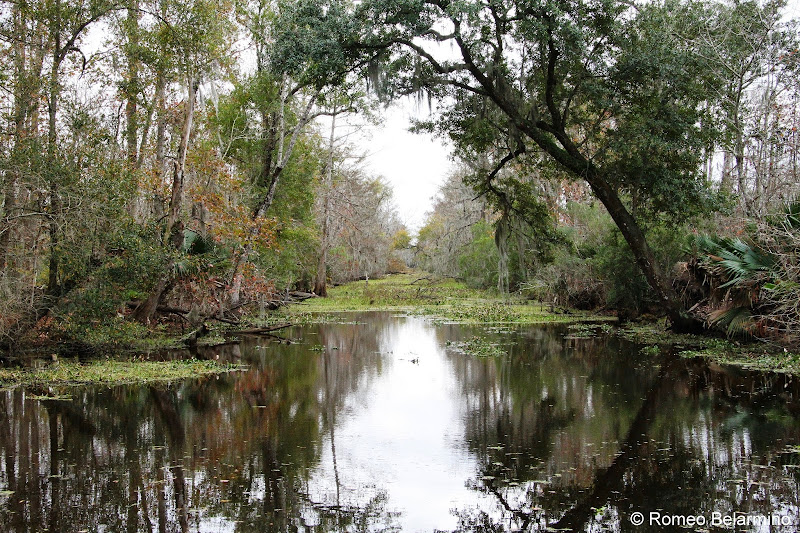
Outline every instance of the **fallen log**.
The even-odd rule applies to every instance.
[[[292,291],[287,294],[290,298],[296,301],[303,301],[312,298],[317,297],[317,294],[300,291]]]
[[[290,323],[283,323],[270,326],[258,328],[254,328],[232,331],[228,333],[233,334],[242,334],[255,335],[264,334],[281,329],[294,325]]]

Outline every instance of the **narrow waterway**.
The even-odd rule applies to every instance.
[[[797,378],[725,368],[663,354],[645,355],[634,345],[604,334],[579,338],[563,327],[487,328],[434,323],[421,318],[372,313],[347,315],[346,323],[301,326],[280,332],[285,339],[251,337],[240,344],[201,351],[197,356],[247,364],[247,371],[169,385],[0,391],[0,532],[159,531],[544,531],[547,527],[572,531],[677,531],[676,520],[700,520],[687,530],[796,531],[800,520],[800,388]],[[461,343],[476,336],[498,345],[504,356],[480,357],[464,353]],[[69,399],[43,400],[41,394],[69,393]],[[750,523],[729,527],[722,522],[727,518]]]

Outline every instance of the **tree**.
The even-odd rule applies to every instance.
[[[338,3],[324,13],[315,2],[300,2],[290,5],[275,4],[267,0],[240,3],[238,11],[243,28],[253,44],[256,54],[256,72],[242,83],[252,87],[252,99],[242,103],[239,125],[231,124],[230,134],[258,145],[259,159],[250,163],[256,194],[245,238],[236,254],[230,277],[231,306],[238,304],[242,281],[242,268],[249,260],[256,238],[263,226],[265,217],[272,205],[283,173],[289,163],[299,139],[309,125],[318,117],[355,111],[360,94],[348,90],[346,81],[349,72],[353,70],[353,62],[341,55],[343,49],[339,44],[339,33],[348,21]],[[321,17],[324,23],[309,25]],[[252,117],[248,115],[248,108],[254,112]]]
[[[759,216],[787,201],[797,192],[793,186],[796,181],[791,153],[796,151],[796,140],[792,134],[798,62],[796,55],[798,44],[794,24],[782,22],[784,1],[745,1],[741,2],[710,4],[706,19],[698,29],[692,43],[698,54],[707,59],[718,81],[714,97],[709,103],[721,130],[714,140],[722,152],[722,166],[719,178],[720,188],[727,193],[736,193],[742,210],[748,216]],[[710,158],[715,154],[712,146]]]
[[[163,246],[169,250],[180,250],[184,241],[184,226],[180,221],[186,186],[186,163],[190,138],[192,134],[199,87],[202,79],[211,73],[213,65],[222,62],[230,29],[225,12],[212,3],[202,0],[189,3],[163,4],[159,23],[166,26],[165,38],[159,42],[173,59],[177,68],[176,77],[182,81],[187,95],[184,103],[177,152],[173,163],[170,193],[162,239]],[[137,308],[133,316],[141,322],[148,322],[156,311],[157,306],[169,284],[169,272],[174,270],[174,265],[169,265],[148,296]],[[129,112],[126,136],[129,159],[134,162],[139,160],[131,152],[135,154],[137,126],[131,98],[138,98],[138,91],[127,91],[128,108]],[[130,64],[136,60],[128,53],[128,60],[131,71],[127,83],[137,83],[138,75]],[[157,78],[156,99],[163,90],[164,73],[159,70],[160,74]],[[132,47],[131,38],[130,22],[126,21],[126,28],[129,34],[128,45]],[[163,155],[160,145],[157,150],[157,162]],[[163,142],[159,133],[159,144]],[[156,172],[161,170],[157,164]]]
[[[351,13],[359,29],[343,35],[346,50],[358,50],[368,57],[381,50],[385,75],[372,78],[384,81],[388,93],[409,93],[424,89],[442,98],[447,109],[438,125],[463,146],[485,147],[498,139],[504,148],[493,153],[486,181],[490,183],[507,164],[528,152],[540,152],[572,178],[584,180],[611,215],[632,250],[638,264],[676,327],[689,326],[676,294],[658,268],[637,215],[658,212],[673,215],[703,201],[704,183],[698,171],[704,141],[700,125],[708,93],[703,63],[676,35],[688,19],[695,20],[699,14],[693,4],[672,1],[631,6],[630,2],[496,1],[405,0],[395,1],[376,0],[359,3]],[[443,53],[450,44],[455,54]]]
[[[77,178],[77,173],[69,154],[61,153],[59,143],[59,129],[63,127],[60,105],[65,83],[70,76],[65,71],[65,65],[76,56],[83,60],[76,65],[79,73],[86,68],[86,58],[80,48],[88,30],[118,7],[114,1],[84,1],[65,3],[60,0],[28,2],[8,2],[10,10],[10,22],[4,18],[0,37],[11,44],[11,54],[13,65],[13,134],[12,147],[4,179],[3,224],[0,228],[0,265],[7,266],[11,240],[17,231],[17,219],[23,217],[36,217],[46,221],[48,238],[48,279],[46,292],[51,303],[62,291],[59,275],[62,253],[59,245],[63,235],[65,211],[61,189]],[[46,196],[38,210],[28,211],[21,200],[24,187],[23,176],[38,180]],[[46,126],[40,123],[39,107],[44,102],[47,112]],[[3,15],[9,13],[4,6]]]

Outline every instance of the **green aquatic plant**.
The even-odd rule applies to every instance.
[[[102,359],[84,363],[74,360],[58,360],[48,365],[36,368],[0,368],[0,387],[13,387],[21,385],[73,385],[88,384],[113,385],[131,383],[147,383],[172,381],[225,373],[241,370],[243,366],[198,359],[166,361],[142,361]]]
[[[506,355],[507,352],[496,343],[490,341],[484,337],[478,336],[474,336],[464,341],[460,341],[449,344],[450,347],[465,354],[480,357],[498,357]]]

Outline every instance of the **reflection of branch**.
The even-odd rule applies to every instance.
[[[596,476],[593,491],[586,496],[584,500],[568,511],[554,524],[548,526],[554,529],[582,530],[583,526],[594,513],[594,508],[602,507],[607,501],[612,492],[624,483],[624,476],[628,467],[639,458],[637,449],[641,443],[648,440],[644,437],[649,430],[657,410],[659,399],[663,398],[662,393],[666,387],[672,383],[667,377],[667,362],[662,360],[660,370],[647,394],[643,403],[629,428],[627,436],[614,460],[606,470]]]
[[[173,476],[173,487],[175,498],[176,512],[178,515],[181,532],[188,532],[188,507],[186,482],[182,466],[179,459],[185,439],[185,429],[172,397],[168,396],[166,391],[151,386],[150,391],[155,401],[157,409],[165,424],[169,439],[170,471]]]
[[[512,513],[515,519],[523,520],[519,528],[519,531],[526,531],[534,517],[532,512],[527,512],[517,509],[512,508],[504,497],[493,483],[489,483],[488,491],[495,495],[499,502],[508,512]]]

